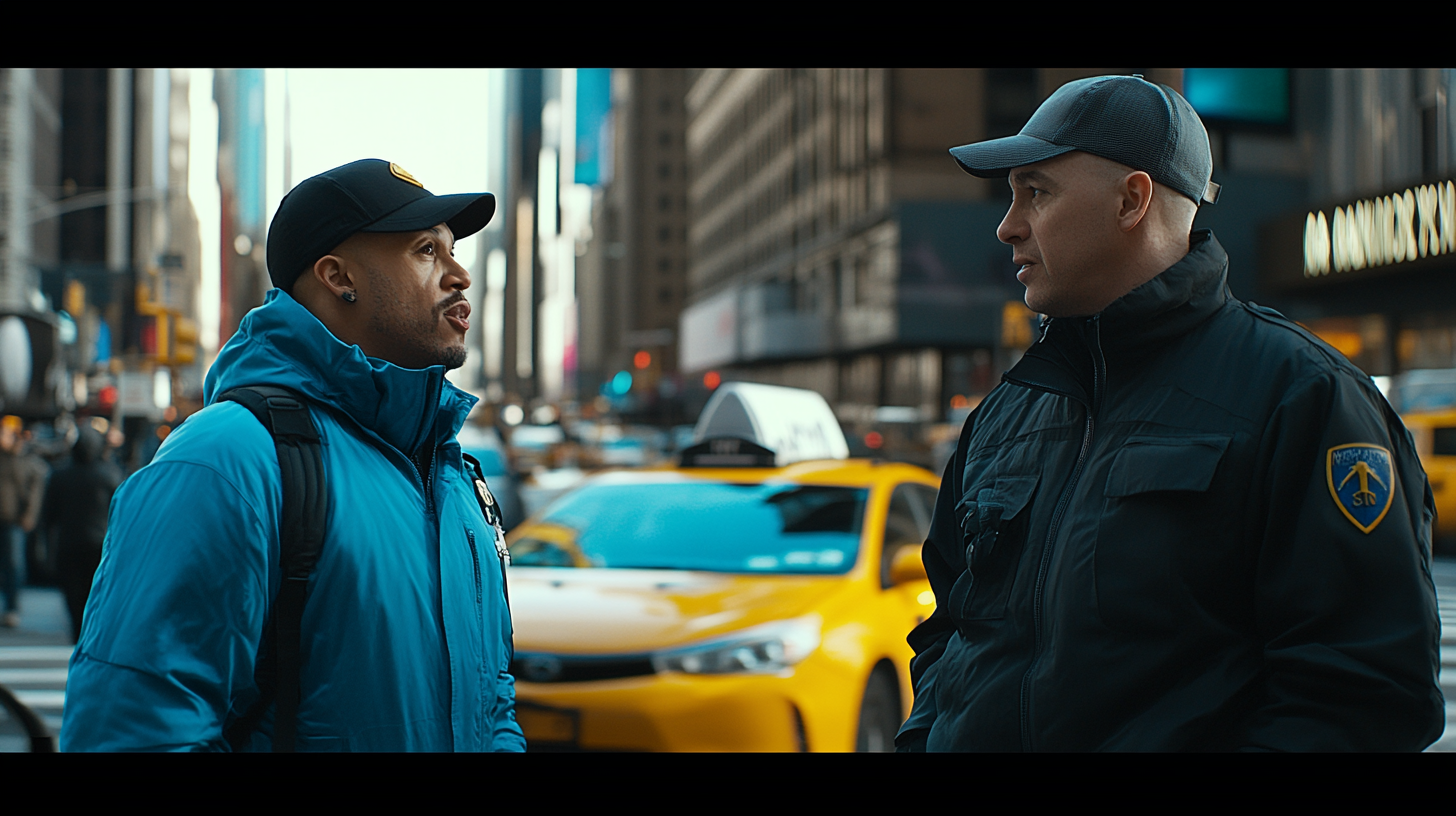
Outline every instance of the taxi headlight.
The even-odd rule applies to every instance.
[[[803,660],[820,645],[822,620],[817,614],[751,627],[728,636],[685,647],[657,653],[652,656],[652,664],[658,672],[681,672],[694,674],[743,673],[774,673],[788,668]]]

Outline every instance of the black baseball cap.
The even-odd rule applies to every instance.
[[[419,181],[398,165],[378,159],[362,159],[316,175],[295,186],[281,201],[267,235],[266,263],[274,287],[290,292],[301,273],[357,232],[391,233],[424,230],[446,222],[457,240],[481,230],[491,219],[495,210],[495,197],[489,193],[479,193],[436,196],[428,192]]]
[[[1189,103],[1174,89],[1133,76],[1099,76],[1073,81],[1060,87],[1044,101],[1017,135],[951,148],[950,153],[967,173],[984,178],[1006,177],[1010,170],[1079,149],[1147,173],[1152,179],[1179,192],[1198,203],[1215,203],[1221,187],[1211,181],[1212,159],[1207,132]]]

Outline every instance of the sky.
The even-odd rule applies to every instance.
[[[399,164],[436,195],[490,191],[488,184],[487,103],[490,69],[287,69],[286,74],[289,101],[293,183],[349,162],[365,158],[379,158]],[[475,237],[457,241],[456,255],[469,269],[478,270]],[[281,99],[273,92],[285,72],[269,71],[269,104],[281,114]],[[282,193],[280,158],[276,166],[278,177],[270,187],[269,220]],[[281,116],[269,115],[270,144],[281,144]],[[274,175],[275,163],[270,160],[270,177]]]
[[[504,77],[500,69],[265,69],[266,223],[270,222],[290,184],[285,184],[284,143],[291,140],[291,185],[337,166],[365,158],[379,158],[399,164],[434,194],[496,192],[489,184],[489,148],[487,135],[490,87]],[[216,178],[218,112],[212,101],[213,70],[191,69],[191,154],[188,190],[202,224],[218,222],[220,202]],[[203,270],[199,298],[199,320],[202,343],[210,359],[219,344],[219,245],[214,232],[202,229]],[[483,278],[484,260],[479,255],[476,235],[456,241],[456,258]]]

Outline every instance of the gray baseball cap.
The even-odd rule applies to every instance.
[[[1079,149],[1147,173],[1153,180],[1180,192],[1197,203],[1215,203],[1221,187],[1211,181],[1212,157],[1206,130],[1189,103],[1171,87],[1148,82],[1138,75],[1093,77],[1066,83],[1045,100],[1017,135],[951,148],[949,152],[966,172],[982,178],[1006,177],[1010,170]]]

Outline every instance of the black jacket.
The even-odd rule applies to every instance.
[[[1439,619],[1429,565],[1433,498],[1407,431],[1370,379],[1339,354],[1275,311],[1233,299],[1226,286],[1227,256],[1208,231],[1199,231],[1186,258],[1093,317],[1047,321],[1041,338],[968,419],[942,485],[923,559],[939,606],[913,633],[915,704],[896,742],[902,750],[1420,750],[1440,736],[1445,720],[1439,684]]]
[[[62,561],[84,561],[98,557],[106,534],[110,502],[122,479],[121,471],[104,457],[105,439],[91,428],[82,426],[72,451],[73,464],[52,474],[47,484],[43,506],[43,522],[60,551]]]

